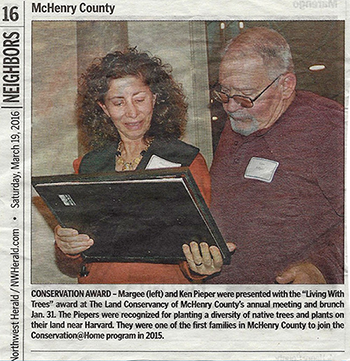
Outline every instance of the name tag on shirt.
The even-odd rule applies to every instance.
[[[267,159],[256,157],[252,157],[250,160],[245,172],[244,177],[250,179],[254,179],[269,183],[273,180],[274,175],[279,165],[279,162]]]
[[[145,169],[153,169],[170,168],[181,167],[181,165],[182,164],[178,163],[171,162],[156,155],[152,155]]]

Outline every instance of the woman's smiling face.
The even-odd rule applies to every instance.
[[[99,103],[106,115],[110,117],[117,129],[122,140],[137,140],[142,139],[150,127],[151,123],[156,96],[152,93],[150,89],[139,77],[133,76],[127,76],[129,77],[120,78],[111,80],[109,89],[106,95],[103,103]]]

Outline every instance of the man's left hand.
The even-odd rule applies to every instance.
[[[276,278],[277,283],[282,284],[326,284],[326,280],[320,271],[316,266],[309,262],[303,262],[292,265],[285,270],[278,276]]]

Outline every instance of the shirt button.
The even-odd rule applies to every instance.
[[[235,164],[236,163],[239,163],[239,159],[235,158],[237,159],[234,159]]]

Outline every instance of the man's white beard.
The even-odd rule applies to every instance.
[[[243,113],[239,111],[237,111],[233,113],[228,113],[232,129],[237,133],[241,134],[242,135],[247,136],[259,130],[259,124],[255,117]]]

